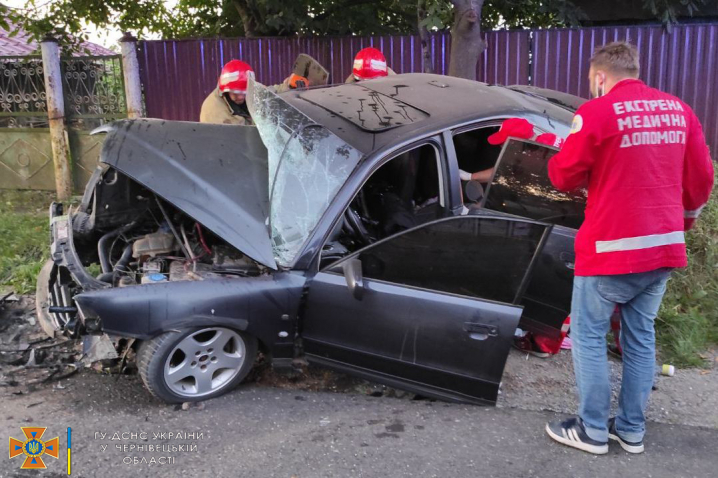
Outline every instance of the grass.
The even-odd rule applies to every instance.
[[[712,199],[701,215],[694,229],[687,234],[687,245],[689,253],[689,268],[675,272],[668,288],[656,325],[659,348],[663,362],[682,367],[698,367],[706,365],[703,355],[705,351],[718,344],[718,193],[714,192]],[[34,292],[36,276],[49,254],[48,205],[53,199],[53,194],[49,192],[0,190],[0,290],[8,288],[22,294]]]
[[[49,255],[49,248],[48,207],[53,198],[53,194],[42,191],[22,191],[0,190],[0,290],[9,289],[17,293],[24,294],[33,293],[35,288],[35,280],[44,262]]]
[[[689,259],[689,268],[674,272],[656,322],[657,338],[663,361],[682,367],[693,366],[698,367],[706,365],[704,355],[706,350],[718,344],[718,192],[714,190],[712,198],[702,213],[693,230],[689,231],[686,236]]]

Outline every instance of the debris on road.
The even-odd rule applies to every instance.
[[[33,297],[4,293],[0,302],[0,396],[28,394],[36,390],[39,385],[64,379],[77,372],[81,367],[79,363],[81,356],[79,342],[63,338],[49,339],[38,325],[34,315],[35,307]]]

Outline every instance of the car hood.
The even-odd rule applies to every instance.
[[[190,216],[233,246],[256,261],[273,269],[277,269],[267,225],[269,206],[267,152],[256,128],[251,126],[221,125],[151,119],[117,121],[97,129],[92,133],[105,132],[107,136],[103,144],[100,160],[130,177]]]

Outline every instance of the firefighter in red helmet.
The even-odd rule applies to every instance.
[[[356,56],[354,61],[352,73],[346,80],[345,83],[350,83],[384,77],[388,75],[395,75],[394,71],[388,68],[386,58],[380,50],[372,47],[368,47],[359,51]]]
[[[200,122],[205,123],[247,125],[252,125],[252,120],[245,100],[246,94],[248,73],[253,71],[250,65],[240,60],[232,60],[224,66],[219,77],[217,86],[203,102],[200,114]]]

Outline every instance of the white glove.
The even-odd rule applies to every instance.
[[[460,175],[460,179],[463,181],[471,181],[472,179],[472,173],[470,173],[460,169],[459,171]]]

